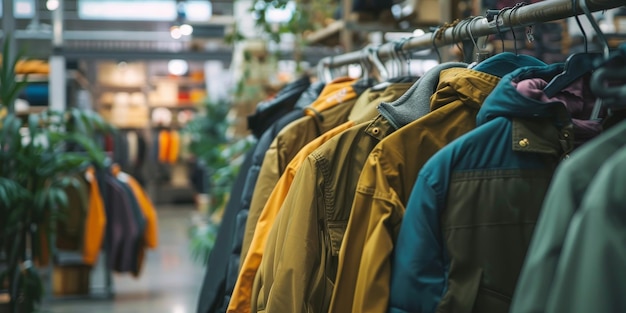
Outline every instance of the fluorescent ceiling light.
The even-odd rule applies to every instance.
[[[172,21],[177,18],[176,1],[121,1],[83,0],[79,0],[78,5],[78,14],[81,19],[104,20],[138,20],[147,21]]]
[[[210,20],[212,13],[212,6],[211,2],[205,0],[203,1],[187,1],[185,6],[186,20],[194,22],[204,22]]]
[[[34,0],[14,0],[14,14],[15,18],[32,18],[34,15]]]
[[[172,75],[181,76],[187,73],[188,69],[188,65],[187,61],[179,59],[173,59],[168,62],[168,70]]]
[[[146,0],[142,1],[138,0],[78,0],[78,14],[81,19],[102,20],[126,20],[149,21],[173,21],[178,18],[177,1],[173,0]],[[212,7],[210,1],[186,1],[184,7],[186,19],[190,21],[208,21],[212,14]]]

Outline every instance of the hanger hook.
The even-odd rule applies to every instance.
[[[500,38],[502,48],[502,52],[506,51],[505,50],[505,47],[503,34],[500,28],[499,22],[497,20],[501,18],[500,16],[507,10],[512,8],[510,7],[505,7],[498,12],[495,18],[495,21],[496,29]],[[504,20],[502,17],[502,21],[504,22]]]
[[[361,50],[361,54],[360,63],[362,70],[362,75],[365,80],[369,79],[370,65],[368,57],[367,48],[365,48]]]
[[[474,17],[468,22],[465,28],[465,29],[469,36],[473,44],[477,54],[478,53],[482,50],[478,47],[478,44],[472,32],[472,27],[475,22],[479,19],[481,19],[481,17]]]
[[[391,60],[394,62],[391,62],[393,66],[392,77],[397,77],[402,75],[402,69],[401,67],[402,61],[399,54],[397,50],[397,42],[396,42],[393,47],[394,48],[390,50],[391,54]]]
[[[454,43],[454,44],[459,50],[462,54],[464,58],[465,56],[465,47],[460,45],[459,41],[457,37],[457,32],[461,33],[460,32],[463,24],[464,23],[467,21],[464,19],[459,22],[456,27],[452,29],[452,40]]]
[[[577,0],[572,0],[572,8],[574,17],[577,24],[583,36],[583,38],[585,53],[588,53],[588,40],[586,32],[582,25],[576,9],[576,4]]]
[[[514,7],[510,9],[508,16],[509,26],[513,37],[514,51],[517,56],[518,54],[517,39],[514,27],[513,26],[511,20],[511,16],[514,11],[518,8],[519,3],[514,6]]]
[[[389,73],[388,73],[387,69],[382,62],[378,54],[379,48],[380,47],[371,47],[368,49],[368,53],[372,61],[372,62],[378,71],[382,81],[386,81],[389,77]]]
[[[410,76],[411,74],[411,63],[410,52],[404,50],[404,44],[411,40],[411,37],[403,37],[397,44],[396,42],[395,51],[399,53],[401,57],[406,63],[406,67],[402,67],[406,69],[406,71],[402,71],[402,73]]]
[[[332,54],[330,57],[330,66],[326,67],[325,70],[325,76],[327,81],[330,82],[333,80],[332,70],[334,69],[334,57]]]
[[[329,63],[332,61],[329,57],[328,59],[320,61],[317,66],[317,75],[319,79],[324,81],[325,83],[327,79],[325,76],[325,73],[326,67],[330,66],[330,64],[327,65],[326,62],[330,62]]]
[[[595,19],[592,15],[587,5],[587,4],[586,0],[580,0],[579,4],[582,9],[584,12],[595,31],[600,41],[603,46],[603,52],[605,60],[608,60],[610,56],[610,49],[607,40]]]
[[[439,63],[442,63],[442,58],[438,48],[435,41],[436,39],[436,35],[440,28],[437,28],[436,30],[432,32],[432,41],[431,39],[432,46],[436,53],[438,60]]]

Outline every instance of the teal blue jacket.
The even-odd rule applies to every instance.
[[[574,126],[569,112],[575,107],[585,113],[590,112],[589,103],[572,101],[544,101],[521,94],[516,87],[517,82],[530,78],[541,78],[548,81],[563,70],[562,63],[546,66],[521,68],[503,77],[498,85],[486,99],[477,116],[477,128],[454,141],[432,157],[421,170],[410,197],[394,251],[389,312],[481,312],[508,312],[514,290],[543,200],[557,164],[574,148]]]

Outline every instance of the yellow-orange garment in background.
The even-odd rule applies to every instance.
[[[305,116],[284,127],[276,136],[265,154],[250,204],[241,251],[241,266],[243,264],[253,238],[257,222],[265,206],[270,195],[289,163],[304,146],[325,132],[345,122],[356,101],[357,93],[354,88],[355,80],[346,77],[336,79],[326,85],[317,99],[304,110]]]
[[[309,154],[336,135],[353,126],[354,121],[348,121],[330,130],[312,141],[301,149],[288,165],[285,172],[280,178],[276,186],[272,192],[258,220],[252,241],[238,277],[227,311],[229,313],[246,313],[251,311],[251,301],[252,289],[257,271],[260,265],[270,231],[284,201],[298,169]]]
[[[168,151],[167,162],[171,164],[175,164],[178,160],[179,153],[180,149],[180,136],[178,132],[176,131],[171,131],[169,134],[169,140]]]
[[[85,175],[89,184],[89,205],[85,222],[83,249],[83,260],[86,264],[91,265],[95,264],[102,246],[102,243],[105,232],[106,222],[107,222],[105,208],[103,200],[95,174],[95,170],[91,167],[86,170]]]
[[[158,139],[158,161],[161,163],[167,163],[169,160],[170,139],[170,135],[169,131],[163,130],[159,132]]]

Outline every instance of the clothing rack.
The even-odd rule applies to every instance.
[[[530,26],[534,24],[553,21],[570,17],[584,13],[581,6],[581,1],[585,1],[587,8],[592,12],[620,7],[625,5],[623,0],[550,0],[501,10],[491,20],[487,17],[475,17],[465,23],[460,23],[453,27],[441,28],[437,31],[414,37],[407,38],[404,42],[391,42],[383,44],[376,48],[377,57],[384,58],[391,58],[400,51],[407,52],[436,48],[460,42],[464,40],[477,40],[477,38],[509,30],[513,28]],[[326,69],[359,63],[367,53],[363,50],[359,50],[340,55],[321,59],[318,68]],[[576,2],[575,15],[572,2]]]

